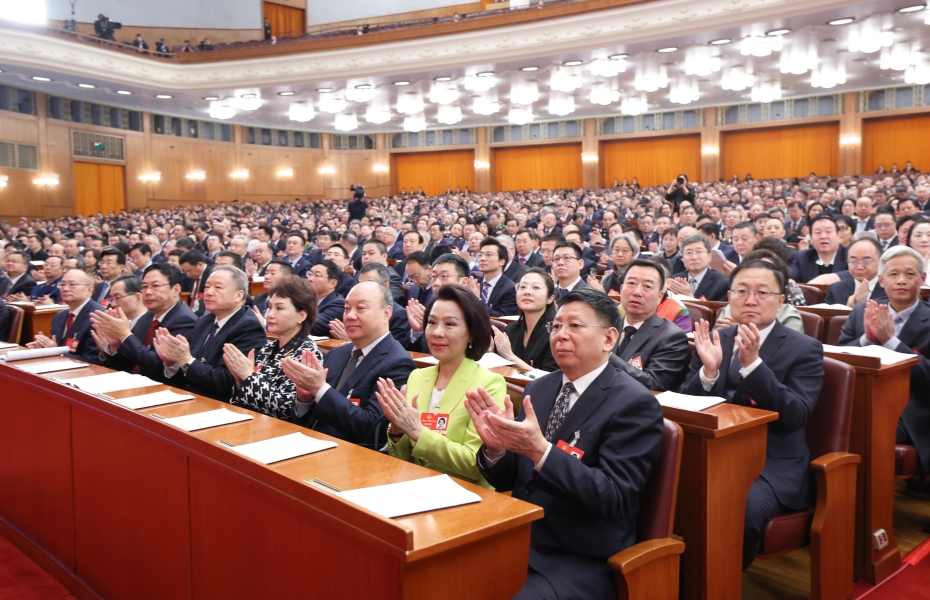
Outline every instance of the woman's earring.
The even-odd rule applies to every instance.
[[[468,345],[468,348],[469,350],[473,348],[473,343],[470,341]]]

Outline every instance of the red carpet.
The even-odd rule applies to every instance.
[[[67,589],[40,568],[4,538],[0,536],[0,600],[45,600],[74,599]]]
[[[857,600],[861,599],[874,600],[905,600],[925,598],[930,598],[930,560],[926,559],[930,552],[930,538],[911,551],[902,561],[902,567],[893,575],[880,584],[859,595],[854,592],[854,596]]]

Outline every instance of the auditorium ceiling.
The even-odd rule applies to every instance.
[[[907,0],[860,3],[824,0],[673,0],[638,4],[551,21],[383,45],[256,59],[179,65],[169,61],[154,61],[39,34],[24,26],[0,25],[0,83],[98,103],[201,119],[224,119],[243,125],[315,131],[380,132],[626,115],[649,111],[718,106],[914,84],[930,85],[930,10]]]

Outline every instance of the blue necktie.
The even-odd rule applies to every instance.
[[[736,390],[742,380],[742,375],[739,373],[743,366],[739,359],[739,348],[735,346],[735,341],[733,357],[729,366],[726,383],[726,397],[728,401],[732,400]]]

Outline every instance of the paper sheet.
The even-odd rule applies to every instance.
[[[438,364],[439,360],[434,357],[430,356],[426,356],[424,357],[419,357],[413,360],[416,363],[434,365]]]
[[[828,352],[861,356],[876,357],[880,359],[881,365],[887,366],[896,364],[915,357],[917,355],[896,352],[879,345],[861,346],[835,346],[823,344],[824,352]]]
[[[66,345],[52,348],[42,348],[19,350],[12,350],[8,352],[0,359],[8,361],[12,361],[47,357],[65,355],[69,354],[69,349]]]
[[[164,419],[165,422],[188,432],[223,425],[254,419],[252,415],[235,412],[229,410],[225,408],[215,410],[208,411],[170,418]]]
[[[309,338],[316,343],[330,339],[331,338],[329,338],[325,336],[318,336],[310,335]]]
[[[44,305],[36,304],[34,309],[38,312],[49,311],[57,311],[67,309],[69,305],[63,304],[58,304]]]
[[[298,432],[287,435],[233,447],[229,449],[266,465],[296,457],[336,447],[337,443],[310,437]]]
[[[151,407],[164,405],[186,400],[194,399],[194,395],[184,394],[179,394],[171,390],[165,390],[157,392],[119,399],[107,397],[112,402],[133,410],[138,410]]]
[[[818,304],[810,305],[809,308],[830,309],[839,310],[852,311],[852,308],[846,305],[842,304],[831,304],[822,303]]]
[[[519,319],[519,315],[512,315],[508,316],[501,316],[493,317],[493,319],[506,322],[515,322]]]
[[[264,276],[263,276],[256,275],[252,277],[252,281],[256,283],[263,283],[264,281]]]
[[[693,301],[698,300],[698,299],[688,295],[671,293],[671,295],[675,300],[682,301]]]
[[[14,348],[18,347],[18,344],[14,343],[4,342],[0,342],[0,350],[6,350],[4,349]]]
[[[335,494],[385,518],[392,518],[467,504],[481,501],[480,496],[463,488],[447,475],[440,475],[410,481],[345,491]]]
[[[531,369],[531,370],[519,373],[513,377],[524,379],[528,382],[539,378],[548,374],[549,372],[538,369]]]
[[[696,396],[676,393],[678,392],[667,391],[655,396],[661,406],[693,411],[701,411],[726,401],[724,398],[712,396]]]
[[[64,359],[65,360],[54,360],[37,363],[23,364],[18,364],[14,367],[33,374],[40,374],[81,368],[89,366],[89,363]]]
[[[104,394],[112,392],[136,389],[151,386],[156,386],[161,384],[144,376],[117,371],[109,373],[80,378],[61,379],[55,378],[61,383],[73,386],[84,391],[95,394]]]
[[[485,368],[490,369],[498,367],[515,365],[515,363],[492,352],[487,352],[477,363]]]

